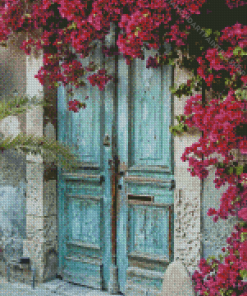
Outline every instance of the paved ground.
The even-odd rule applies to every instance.
[[[113,295],[106,292],[91,289],[81,286],[68,283],[58,279],[45,283],[41,284],[34,289],[30,286],[25,284],[19,283],[10,283],[4,278],[0,277],[0,296],[116,296],[118,295]]]

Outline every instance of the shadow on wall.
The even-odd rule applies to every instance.
[[[19,259],[23,254],[23,240],[26,236],[26,199],[25,192],[26,188],[25,171],[25,156],[20,155],[13,151],[5,151],[2,155],[0,152],[0,249],[3,250],[2,257],[0,254],[0,260],[7,262],[13,259]]]
[[[207,216],[207,212],[209,208],[215,208],[217,211],[220,205],[220,201],[222,194],[227,190],[228,186],[228,182],[219,189],[216,189],[213,181],[215,178],[215,170],[211,170],[209,175],[204,181],[203,195],[202,202],[202,220],[203,224],[202,228],[203,234],[203,257],[207,259],[209,256],[213,255],[217,257],[224,254],[221,248],[226,246],[226,240],[233,230],[233,226],[237,223],[237,218],[231,216],[226,220],[218,219],[217,223],[213,222],[213,217]]]

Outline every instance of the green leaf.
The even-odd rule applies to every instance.
[[[12,140],[10,136],[0,141],[0,147],[3,147],[5,149],[14,149],[19,152],[35,154],[39,154],[43,157],[45,161],[50,162],[54,162],[57,166],[62,166],[66,169],[70,170],[77,167],[78,165],[77,157],[73,153],[72,149],[57,141],[52,139],[52,140],[45,137],[36,137],[33,135],[26,135],[21,133]],[[51,159],[49,160],[49,156]]]
[[[243,172],[244,166],[240,166],[242,165],[238,166],[234,169],[236,169],[236,173],[237,175],[241,175]]]
[[[245,221],[241,221],[240,223],[239,221],[239,226],[242,227],[247,227],[247,222]]]
[[[247,271],[245,268],[244,270],[240,270],[240,272],[239,272],[241,277],[243,278],[247,278]]]
[[[247,240],[247,232],[242,232],[240,236],[241,238],[241,242],[245,242],[243,241]]]
[[[246,53],[240,46],[238,46],[233,50],[233,54],[236,55],[240,55],[238,54],[242,55],[240,56],[247,55],[247,51]]]
[[[210,36],[212,33],[212,29],[206,29],[204,30],[207,36]]]
[[[220,168],[224,168],[225,166],[225,164],[223,163],[218,163],[218,167]]]
[[[220,253],[219,257],[221,264],[223,262],[224,258],[225,257],[221,254]]]
[[[172,93],[176,92],[176,88],[174,86],[170,86],[169,89]]]
[[[234,167],[230,166],[232,167],[228,167],[227,172],[227,174],[231,175],[231,173],[232,175],[234,171]]]
[[[78,23],[74,22],[69,26],[68,27],[69,31],[71,29],[77,29],[77,24]]]

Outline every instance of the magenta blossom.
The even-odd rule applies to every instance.
[[[238,212],[238,217],[244,220],[245,221],[247,221],[247,208],[244,208],[239,211]]]

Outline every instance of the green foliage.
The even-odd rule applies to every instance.
[[[35,155],[39,154],[44,158],[44,162],[52,162],[56,165],[61,165],[64,169],[69,170],[77,166],[77,162],[73,154],[71,154],[71,147],[67,147],[61,143],[57,141],[52,139],[48,139],[47,137],[39,137],[32,135],[27,135],[20,133],[15,138],[7,137],[1,140],[0,141],[0,149],[3,150],[13,149],[19,152],[22,152],[26,154],[30,153]]]
[[[236,90],[235,93],[236,97],[242,100],[247,100],[247,89],[240,89],[240,88]]]
[[[239,241],[244,242],[246,239],[247,241],[247,232],[242,232],[240,236],[241,238],[241,240]]]
[[[7,137],[0,139],[0,149],[3,153],[4,150],[13,149],[21,153],[30,154],[38,154],[42,156],[46,164],[51,162],[56,165],[61,166],[65,169],[70,171],[74,168],[78,167],[78,162],[76,158],[72,152],[71,153],[72,148],[65,145],[53,139],[50,139],[46,137],[38,137],[34,135],[27,135],[23,133],[19,133],[16,137]],[[52,105],[44,101],[40,100],[35,96],[31,98],[27,96],[19,96],[12,99],[7,102],[6,104],[6,100],[0,101],[0,120],[12,115],[16,115],[21,114],[25,112],[35,106],[43,106],[48,107]]]
[[[181,95],[183,95],[187,96],[192,95],[192,88],[191,86],[187,86],[187,85],[185,82],[184,84],[180,84],[178,88],[172,87],[174,86],[170,87],[170,90],[172,93],[180,98],[183,96]]]
[[[210,256],[208,256],[207,261],[208,265],[211,261],[212,260],[216,259],[216,257],[212,255]]]
[[[39,106],[49,106],[51,105],[46,102],[44,102],[40,100],[35,96],[31,98],[27,96],[20,96],[12,98],[7,102],[4,100],[0,101],[0,120],[1,120],[9,116],[15,115],[22,114],[33,107],[34,105]]]
[[[243,50],[244,49],[239,46],[235,46],[237,47],[233,50],[233,54],[236,55],[241,55],[239,56],[247,55],[247,52]]]
[[[227,175],[235,174],[239,176],[240,175],[245,171],[245,166],[243,165],[236,165],[238,164],[231,165],[231,163],[228,167],[226,164],[219,162],[218,164],[217,162],[215,166],[218,168],[223,168],[225,169],[224,173],[229,174]]]
[[[241,277],[243,278],[247,278],[247,271],[245,268],[244,270],[240,270],[240,272],[239,272]]]
[[[170,125],[169,130],[173,135],[177,136],[175,135],[181,135],[183,133],[188,131],[188,128],[186,124],[180,123],[177,125],[171,126]]]
[[[171,126],[170,125],[169,130],[173,135],[177,136],[175,135],[181,135],[183,133],[188,131],[188,127],[184,122],[187,117],[186,115],[179,115],[175,117],[179,123],[178,125]]]

